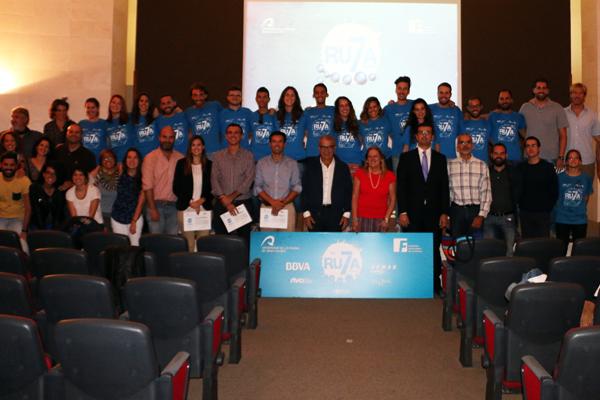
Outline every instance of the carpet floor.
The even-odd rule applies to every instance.
[[[242,360],[239,365],[225,364],[219,371],[219,399],[224,400],[244,399],[255,400],[338,399],[351,400],[358,399],[403,400],[440,399],[482,400],[485,392],[485,372],[480,365],[481,350],[473,350],[473,368],[462,368],[458,360],[460,331],[444,332],[441,328],[441,300],[358,300],[336,299],[262,299],[259,303],[259,325],[257,330],[243,330]],[[202,380],[193,379],[190,386],[189,399],[201,399]],[[503,397],[509,400],[521,398],[513,395]]]

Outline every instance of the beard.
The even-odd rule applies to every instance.
[[[506,163],[506,159],[504,158],[497,157],[493,159],[493,163],[494,165],[499,167],[505,165]]]
[[[173,143],[167,142],[160,142],[159,145],[161,149],[161,150],[168,151],[172,150],[173,148]]]
[[[6,178],[11,178],[15,176],[16,170],[11,170],[3,169],[2,171],[2,175]]]
[[[544,93],[537,93],[539,94],[535,94],[537,95],[535,96],[537,100],[544,101],[547,97],[548,96]]]

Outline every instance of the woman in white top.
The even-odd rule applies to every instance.
[[[186,239],[188,243],[189,251],[194,251],[195,246],[195,242],[198,238],[209,234],[211,230],[186,231],[184,224],[184,211],[194,211],[198,213],[205,210],[211,210],[213,197],[211,193],[211,161],[207,159],[205,152],[204,140],[199,136],[194,136],[189,143],[187,152],[185,158],[178,160],[175,171],[173,185],[173,191],[177,198],[176,206],[179,226],[179,230]]]
[[[89,178],[87,172],[79,168],[74,168],[72,175],[72,181],[74,185],[66,193],[67,204],[70,216],[73,217],[83,216],[92,218],[101,225],[103,222],[100,206],[100,193],[97,187],[89,184]]]

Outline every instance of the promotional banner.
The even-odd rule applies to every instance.
[[[252,232],[250,258],[260,258],[262,267],[260,282],[263,297],[349,298],[431,298],[433,294],[433,239],[431,233],[360,233]]]

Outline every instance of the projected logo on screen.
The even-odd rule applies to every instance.
[[[336,281],[340,280],[345,281],[348,277],[352,277],[355,281],[362,271],[362,258],[360,249],[350,244],[342,242],[338,242],[329,246],[322,255],[322,265],[325,276],[332,277]]]
[[[317,65],[317,71],[332,82],[337,83],[363,85],[376,80],[376,75],[380,62],[380,34],[362,25],[356,24],[342,24],[336,26],[327,33],[321,45],[321,63]]]

